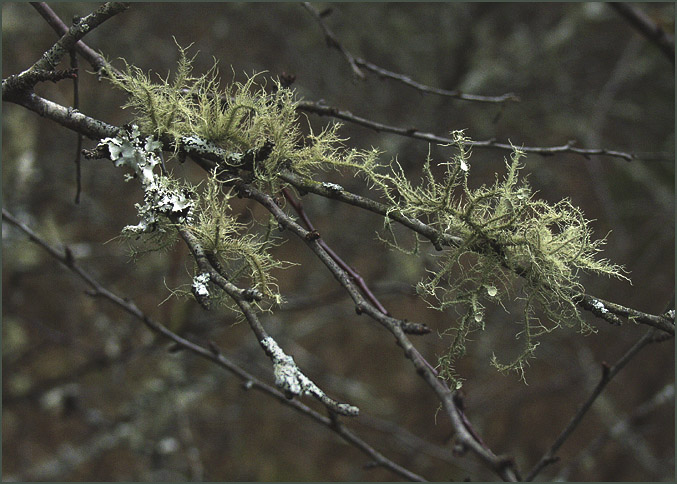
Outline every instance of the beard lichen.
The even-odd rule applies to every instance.
[[[449,162],[440,163],[445,175],[440,180],[434,176],[429,156],[423,166],[423,181],[417,186],[413,186],[398,163],[355,166],[385,197],[393,211],[422,220],[439,231],[440,237],[451,236],[457,243],[443,252],[439,258],[438,268],[417,285],[417,292],[439,311],[454,307],[459,315],[456,323],[444,333],[453,336],[449,350],[439,360],[439,373],[459,388],[461,380],[454,370],[455,362],[466,353],[466,342],[470,333],[485,329],[485,305],[516,299],[522,303],[521,330],[517,336],[522,340],[522,351],[514,360],[502,364],[494,354],[491,363],[501,371],[516,370],[524,379],[524,367],[538,344],[536,337],[563,326],[576,327],[584,334],[595,330],[581,317],[575,298],[585,291],[578,278],[582,271],[626,279],[622,267],[596,257],[605,240],[593,240],[590,226],[580,210],[565,199],[553,204],[537,199],[528,184],[519,177],[524,153],[515,147],[510,160],[506,160],[506,176],[491,185],[473,189],[468,186],[470,167],[470,142],[461,131],[452,133],[457,152]]]
[[[194,76],[192,70],[193,58],[188,58],[184,48],[179,47],[179,63],[173,77],[152,76],[125,62],[125,70],[116,72],[108,68],[108,77],[114,86],[125,91],[130,96],[122,108],[131,108],[141,132],[162,139],[172,139],[176,152],[183,146],[201,146],[213,153],[224,154],[220,168],[241,167],[245,160],[244,154],[264,151],[267,155],[245,167],[254,174],[254,183],[270,188],[278,188],[278,172],[284,167],[309,177],[318,167],[333,166],[340,162],[363,163],[376,158],[377,151],[345,150],[337,133],[340,124],[334,122],[317,133],[312,131],[304,136],[301,131],[294,92],[275,81],[270,90],[264,82],[257,82],[257,75],[250,77],[245,83],[235,82],[222,89],[216,62],[212,68],[202,75]]]
[[[485,329],[486,305],[517,301],[523,306],[519,317],[522,351],[513,361],[502,364],[494,354],[491,363],[501,371],[516,370],[524,379],[524,367],[536,348],[538,336],[565,325],[586,332],[594,331],[577,310],[576,298],[585,291],[579,280],[580,271],[624,278],[621,267],[596,257],[605,239],[593,240],[589,222],[568,199],[552,204],[536,198],[529,185],[519,177],[523,153],[516,147],[506,165],[506,175],[489,186],[469,188],[471,143],[460,130],[452,134],[457,153],[448,161],[438,164],[444,175],[434,176],[429,154],[423,165],[421,183],[413,185],[396,159],[386,164],[378,159],[378,151],[345,150],[337,133],[339,124],[332,124],[318,133],[301,134],[293,91],[276,82],[271,90],[251,79],[220,89],[216,65],[205,74],[195,77],[185,49],[180,49],[180,58],[175,77],[155,80],[129,64],[120,76],[111,74],[111,81],[130,95],[126,107],[131,107],[142,135],[173,140],[176,151],[189,142],[223,154],[220,175],[239,176],[230,169],[250,153],[265,148],[265,156],[251,158],[248,181],[275,194],[283,183],[278,176],[283,169],[312,179],[320,169],[347,169],[365,178],[369,186],[379,192],[392,212],[423,221],[438,232],[440,240],[452,241],[440,255],[436,269],[417,285],[418,293],[439,311],[454,307],[458,315],[454,324],[443,333],[453,336],[448,351],[439,358],[439,373],[459,389],[462,380],[455,372],[455,362],[466,353],[466,343],[471,332]],[[266,295],[280,297],[269,271],[281,264],[268,254],[269,241],[252,235],[229,214],[231,193],[222,189],[216,171],[209,178],[204,194],[196,199],[189,227],[208,251],[217,255],[216,263],[237,276],[243,274]],[[392,222],[385,216],[386,227]]]
[[[268,297],[272,304],[279,304],[282,300],[271,271],[286,264],[270,256],[269,249],[273,244],[272,230],[267,230],[265,235],[254,233],[250,226],[239,222],[231,213],[232,189],[224,191],[216,171],[210,174],[203,189],[199,186],[193,186],[172,176],[156,172],[156,167],[161,164],[162,143],[151,136],[142,136],[138,127],[134,124],[123,130],[114,138],[105,138],[100,141],[98,149],[108,150],[108,155],[115,165],[130,168],[132,172],[126,174],[127,181],[138,178],[144,191],[144,204],[135,204],[140,220],[138,224],[124,227],[121,234],[123,238],[138,241],[148,248],[141,250],[136,243],[133,251],[137,254],[169,248],[177,239],[177,227],[189,231],[217,268],[233,283],[243,285]],[[205,274],[196,274],[193,281],[192,292],[200,304],[206,307],[209,302],[221,303],[237,311],[236,306],[220,291],[209,291],[209,278],[205,278]],[[176,290],[173,294],[180,294],[187,291]]]

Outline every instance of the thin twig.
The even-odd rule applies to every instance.
[[[30,2],[30,3],[55,31],[58,35],[62,36],[68,32],[69,28],[46,2]],[[87,45],[81,39],[75,43],[75,50],[98,72],[106,63],[103,57]]]
[[[459,90],[449,90],[428,86],[418,82],[405,75],[390,71],[374,64],[361,58],[354,59],[356,64],[378,75],[379,77],[391,79],[402,83],[415,89],[422,93],[440,95],[440,96],[449,97],[460,100],[488,103],[520,102],[520,98],[513,93],[508,93],[497,96],[487,96],[464,93]]]
[[[377,451],[347,428],[341,423],[318,413],[299,401],[289,399],[277,389],[261,381],[223,355],[216,345],[212,344],[207,348],[183,338],[170,330],[165,326],[151,318],[141,311],[132,300],[118,296],[104,287],[86,271],[79,266],[68,249],[62,252],[49,244],[16,218],[3,207],[2,212],[2,218],[19,229],[54,258],[60,262],[84,281],[91,289],[91,295],[107,299],[125,311],[143,322],[150,330],[171,341],[182,348],[210,361],[232,373],[246,384],[245,388],[258,390],[334,431],[345,440],[363,452],[383,467],[410,481],[424,482],[424,478],[395,463]]]
[[[604,363],[602,366],[602,375],[599,382],[590,395],[571,419],[568,424],[556,439],[550,448],[543,456],[526,477],[525,481],[532,481],[540,472],[544,468],[558,460],[555,456],[557,452],[580,423],[587,412],[607,385],[614,377],[633,357],[637,355],[642,348],[655,341],[655,335],[656,329],[652,328],[646,333],[618,360],[614,366],[610,367]]]
[[[76,174],[76,189],[75,204],[79,204],[82,187],[81,184],[81,173],[82,139],[82,134],[77,133],[76,152],[75,156]],[[78,110],[80,106],[79,95],[79,79],[77,75],[73,80],[73,108]],[[78,62],[77,55],[74,51],[70,51],[71,66],[77,73],[78,69]]]
[[[107,20],[119,13],[127,9],[129,5],[127,3],[111,2],[107,2],[92,13],[82,18],[78,21],[49,49],[29,69],[18,75],[20,77],[30,72],[43,70],[48,71],[55,69],[63,57],[74,48],[76,43],[87,34]]]
[[[328,116],[372,129],[378,132],[386,132],[421,140],[437,144],[453,146],[456,142],[449,138],[421,131],[414,127],[404,128],[384,124],[355,115],[348,111],[329,106],[319,102],[301,101],[297,103],[297,110],[308,112],[322,116]],[[638,159],[637,154],[602,148],[598,149],[591,149],[577,148],[574,141],[570,141],[563,145],[548,147],[518,146],[521,151],[546,156],[564,153],[574,153],[588,158],[592,156],[607,156],[621,158],[627,161]],[[479,141],[471,141],[467,143],[470,148],[487,148],[514,151],[515,144],[498,142],[494,139]]]
[[[675,332],[675,322],[674,317],[670,319],[664,315],[652,315],[589,295],[584,294],[579,297],[578,302],[579,306],[591,312],[597,316],[614,324],[618,324],[619,320],[619,316],[634,322],[652,326],[674,336]]]
[[[638,423],[660,407],[671,402],[674,406],[675,394],[674,383],[669,383],[659,391],[651,398],[635,408],[630,415],[616,422],[605,432],[597,437],[582,449],[575,458],[560,470],[554,481],[559,482],[571,481],[569,477],[576,468],[581,466],[583,462],[598,454],[601,447],[610,439],[617,438],[622,434],[627,432],[634,425]],[[647,471],[656,471],[656,467],[654,461],[651,465],[644,466]],[[638,444],[633,440],[631,445],[634,447]],[[637,448],[633,448],[633,452],[637,452]],[[652,462],[655,458],[652,455]]]
[[[342,45],[338,39],[328,27],[323,20],[321,14],[308,2],[303,2],[302,5],[307,11],[309,11],[318,22],[324,33],[326,42],[328,46],[337,49],[346,59],[350,65],[355,76],[361,79],[365,79],[365,76],[358,66],[352,54]]]
[[[387,70],[361,58],[356,58],[348,51],[324,22],[323,15],[308,2],[304,2],[303,5],[318,22],[324,33],[327,45],[336,49],[344,56],[350,65],[353,72],[359,79],[365,79],[365,76],[360,66],[378,75],[379,77],[391,79],[404,84],[417,90],[423,93],[438,95],[466,101],[471,101],[489,103],[519,102],[519,98],[513,93],[504,94],[499,96],[486,96],[463,93],[457,89],[452,91],[428,86],[413,80],[408,76]]]
[[[319,235],[319,233],[315,228],[306,213],[300,200],[296,200],[287,189],[282,189],[283,194],[302,219],[310,232],[318,234],[318,241],[327,252],[343,270],[347,272],[354,280],[365,296],[384,314],[389,315],[388,311],[380,302],[369,288],[360,274],[352,268],[334,251],[326,243]]]
[[[668,34],[664,29],[638,8],[626,3],[612,2],[608,5],[628,20],[629,23],[650,41],[657,45],[660,49],[674,65],[675,61],[675,44],[674,37]]]

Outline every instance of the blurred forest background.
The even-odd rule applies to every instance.
[[[111,61],[119,57],[163,77],[177,65],[177,43],[196,53],[195,72],[205,72],[217,58],[224,84],[263,71],[262,79],[293,73],[298,98],[325,103],[377,122],[447,136],[451,130],[466,129],[467,136],[529,146],[557,146],[574,139],[578,147],[612,149],[640,154],[633,162],[606,156],[587,158],[573,153],[527,157],[524,173],[541,198],[554,202],[567,197],[593,221],[596,237],[610,236],[602,256],[626,267],[633,284],[582,275],[588,293],[653,314],[663,314],[674,294],[674,65],[609,6],[601,3],[435,3],[313,4],[318,9],[332,8],[324,21],[352,54],[431,86],[485,95],[516,94],[522,101],[496,105],[427,95],[368,73],[365,80],[356,79],[342,54],[326,45],[319,23],[298,3],[136,3],[83,39]],[[168,344],[118,308],[85,295],[83,283],[15,229],[3,224],[2,316],[3,480],[116,481],[394,480],[398,477],[381,468],[367,468],[365,456],[330,432],[262,394],[244,390],[238,379],[189,353],[168,353]],[[2,205],[54,245],[68,244],[78,261],[110,290],[132,299],[148,314],[180,333],[207,333],[231,357],[265,381],[272,382],[271,366],[246,324],[235,324],[234,314],[204,311],[192,298],[169,297],[172,289],[190,284],[193,263],[184,245],[131,260],[129,247],[114,239],[125,225],[137,223],[138,184],[124,183],[122,172],[105,161],[82,161],[82,202],[74,205],[76,134],[16,105],[2,104]],[[452,457],[448,417],[435,414],[439,403],[383,329],[355,311],[347,295],[303,243],[291,237],[274,252],[279,258],[299,264],[275,274],[287,305],[263,318],[266,328],[328,394],[361,407],[362,415],[345,423],[389,458],[431,480],[495,479],[470,456]],[[514,317],[499,307],[487,309],[487,331],[476,335],[458,369],[465,378],[466,412],[492,451],[512,455],[525,471],[538,461],[600,378],[600,362],[614,363],[648,328],[631,324],[616,327],[585,313],[598,332],[588,336],[561,329],[544,337],[522,383],[516,374],[501,375],[488,364],[493,352],[506,361],[516,349]],[[674,345],[672,340],[644,350],[617,376],[558,454],[562,459],[541,474],[542,479],[650,481],[674,480]],[[416,259],[388,249],[375,236],[383,226],[380,217],[309,194],[303,204],[326,242],[357,269],[394,316],[427,323],[434,333],[413,339],[423,356],[435,362],[451,341],[442,334],[456,314],[436,312],[417,299],[412,289],[435,259],[428,245]],[[2,2],[2,77],[27,69],[58,37],[29,4]],[[436,162],[450,158],[454,149],[347,124],[340,131],[348,147],[382,149],[385,159],[396,157],[415,181],[429,149]],[[119,109],[125,96],[91,74],[80,60],[80,111],[117,126],[131,121],[131,112]],[[471,183],[478,187],[503,174],[506,151],[478,148],[473,151]],[[644,2],[639,7],[668,32],[674,32],[674,4]],[[37,93],[62,105],[72,105],[72,82],[39,84]],[[59,3],[52,6],[66,23],[95,9],[93,4]],[[328,173],[325,178],[357,193],[369,194],[360,179]],[[640,419],[632,413],[662,390],[669,398]],[[205,174],[188,162],[174,171],[196,182]],[[243,220],[263,214],[251,201],[238,201]],[[316,130],[333,120],[308,113],[307,120]],[[616,431],[614,425],[625,420],[629,427]]]

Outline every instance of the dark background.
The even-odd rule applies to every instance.
[[[574,139],[579,147],[613,149],[643,154],[638,161],[564,154],[549,157],[527,156],[525,174],[541,198],[554,202],[566,196],[584,211],[599,238],[610,232],[603,256],[625,266],[633,283],[581,275],[588,293],[654,314],[663,313],[674,294],[674,65],[612,9],[602,3],[492,4],[434,3],[314,4],[334,9],[325,21],[351,53],[428,85],[486,95],[514,92],[522,101],[502,106],[467,102],[418,93],[410,88],[369,74],[365,81],[356,80],[343,56],[326,46],[319,25],[300,4],[134,4],[83,39],[110,60],[123,56],[129,63],[165,76],[177,61],[175,41],[197,54],[195,70],[202,73],[217,58],[224,83],[264,71],[262,79],[293,72],[297,97],[326,103],[382,123],[444,135],[461,128],[474,140],[493,139],[529,146],[556,146]],[[3,224],[3,477],[8,480],[392,480],[397,477],[383,469],[365,469],[366,457],[330,432],[261,394],[244,391],[236,378],[189,354],[168,354],[166,344],[111,304],[87,297],[83,283],[14,230]],[[105,161],[83,161],[83,201],[75,206],[75,134],[18,106],[4,103],[2,125],[3,205],[53,244],[69,244],[80,263],[111,290],[133,299],[148,314],[180,332],[206,330],[228,355],[267,381],[272,381],[270,366],[247,326],[228,313],[206,313],[191,299],[168,298],[171,289],[190,283],[192,263],[184,247],[131,260],[129,246],[114,239],[125,225],[137,223],[134,205],[142,197],[138,185],[123,182],[122,172]],[[381,327],[355,314],[352,302],[304,245],[292,237],[275,251],[277,257],[300,264],[275,274],[288,305],[264,318],[266,327],[312,379],[331,395],[359,406],[363,415],[347,424],[385,455],[431,480],[495,479],[471,458],[450,457],[450,426],[431,392]],[[522,384],[515,374],[502,375],[488,365],[493,352],[507,360],[517,347],[515,318],[499,308],[488,308],[486,332],[475,335],[460,365],[469,416],[493,451],[513,455],[525,472],[540,458],[599,379],[601,361],[613,363],[648,329],[631,323],[615,328],[586,312],[584,316],[599,332],[585,337],[566,329],[544,336]],[[644,349],[614,380],[560,451],[561,460],[540,476],[548,480],[564,469],[569,480],[674,480],[674,398],[586,455],[586,447],[674,380],[674,341]],[[449,345],[449,337],[439,337],[456,315],[430,310],[410,292],[433,260],[427,246],[418,259],[388,250],[374,236],[383,225],[380,217],[309,195],[303,203],[325,240],[359,271],[394,316],[428,323],[435,331],[413,341],[431,362]],[[28,68],[58,37],[27,3],[2,3],[3,78]],[[348,147],[382,149],[385,160],[396,156],[415,181],[429,148],[426,142],[347,125],[341,131]],[[131,120],[131,112],[119,109],[125,97],[91,74],[81,60],[81,112],[118,126]],[[472,160],[472,184],[490,183],[503,172],[506,151],[475,149]],[[640,4],[640,8],[670,33],[674,31],[673,4]],[[65,106],[72,103],[71,83],[39,85],[38,93]],[[93,11],[94,4],[62,3],[52,5],[64,21]],[[347,189],[367,194],[359,179],[328,173],[321,179],[339,182]],[[417,446],[413,437],[387,429],[387,420],[438,447]],[[205,175],[188,163],[175,171],[196,182]],[[450,148],[431,146],[432,158],[441,162],[454,152]],[[252,203],[238,202],[234,210],[263,215]],[[308,114],[315,130],[332,121]]]

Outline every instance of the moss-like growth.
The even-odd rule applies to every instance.
[[[215,172],[206,181],[206,185],[197,202],[192,222],[187,227],[196,237],[202,247],[212,258],[212,264],[216,265],[228,278],[232,282],[242,287],[247,287],[258,290],[278,305],[282,300],[275,280],[271,273],[272,269],[286,267],[288,264],[273,258],[269,251],[274,242],[270,225],[264,234],[254,233],[251,226],[238,222],[231,212],[231,199],[235,196],[232,189],[224,189],[223,184]]]
[[[551,205],[535,197],[529,186],[519,178],[523,153],[516,148],[506,166],[506,175],[490,186],[469,188],[470,158],[469,142],[461,131],[453,133],[457,154],[438,166],[444,172],[442,177],[434,177],[430,157],[424,162],[422,183],[413,185],[397,162],[379,162],[377,151],[344,150],[335,123],[317,134],[301,135],[293,92],[277,83],[269,90],[252,79],[220,89],[216,65],[204,75],[194,77],[185,49],[180,49],[180,62],[173,79],[153,79],[136,68],[128,65],[122,77],[112,77],[113,83],[130,94],[127,106],[133,108],[141,133],[159,138],[171,137],[178,147],[183,139],[225,152],[221,168],[229,171],[246,153],[266,148],[266,155],[246,167],[253,175],[253,183],[276,194],[281,183],[278,176],[283,168],[311,178],[321,169],[348,169],[364,177],[372,188],[380,192],[392,211],[421,220],[439,231],[439,240],[454,241],[440,256],[438,269],[418,285],[418,292],[437,309],[455,308],[460,316],[447,333],[454,335],[448,352],[440,358],[440,373],[458,387],[462,381],[454,371],[455,361],[465,353],[469,333],[485,328],[485,305],[515,299],[522,301],[521,328],[523,351],[511,362],[501,364],[495,356],[492,362],[500,371],[515,370],[524,376],[524,366],[537,348],[537,336],[563,326],[576,327],[583,332],[593,331],[580,315],[574,298],[584,291],[579,281],[580,270],[623,278],[621,267],[595,258],[604,240],[593,241],[589,223],[567,199]],[[222,191],[215,172],[193,206],[190,228],[228,273],[245,274],[264,294],[277,295],[269,270],[279,265],[266,251],[267,242],[251,235],[229,215],[230,192]]]
[[[459,311],[459,318],[454,326],[447,331],[454,336],[448,351],[440,360],[440,373],[459,387],[461,381],[454,371],[454,362],[465,353],[467,337],[471,332],[485,328],[485,304],[516,298],[523,302],[522,329],[523,350],[512,362],[500,363],[495,355],[491,363],[501,371],[516,370],[524,377],[524,366],[538,344],[535,338],[560,326],[576,326],[582,332],[594,331],[581,316],[575,301],[575,295],[585,292],[579,281],[580,270],[623,278],[622,267],[595,258],[605,240],[592,241],[590,225],[581,212],[566,199],[553,205],[535,198],[528,184],[518,178],[523,154],[517,147],[506,165],[507,173],[503,179],[497,178],[493,185],[473,189],[468,186],[470,159],[469,141],[461,131],[452,134],[458,151],[451,161],[443,163],[444,175],[440,181],[433,175],[430,158],[424,163],[422,184],[415,186],[407,179],[401,167],[395,163],[385,165],[376,163],[352,166],[378,188],[394,210],[411,217],[419,218],[439,230],[440,236],[453,236],[459,243],[442,254],[436,271],[418,285],[418,292],[429,300],[435,308],[443,310],[453,306]]]
[[[179,48],[180,56],[178,66],[173,78],[154,78],[135,67],[127,64],[120,77],[109,71],[109,77],[112,83],[129,94],[128,102],[122,107],[133,109],[136,123],[143,134],[151,134],[160,138],[167,136],[176,141],[177,148],[183,140],[202,140],[232,156],[224,157],[224,165],[231,165],[240,159],[238,154],[260,150],[266,145],[272,148],[266,157],[252,167],[257,183],[277,184],[277,175],[283,166],[303,175],[310,175],[318,166],[335,164],[341,160],[358,163],[375,158],[376,151],[343,150],[342,141],[337,135],[338,124],[332,124],[318,133],[302,136],[293,91],[277,83],[267,90],[265,83],[257,83],[257,76],[250,77],[245,83],[236,82],[224,88],[220,86],[217,63],[207,72],[197,77],[192,74],[192,59],[187,57],[185,49]]]

